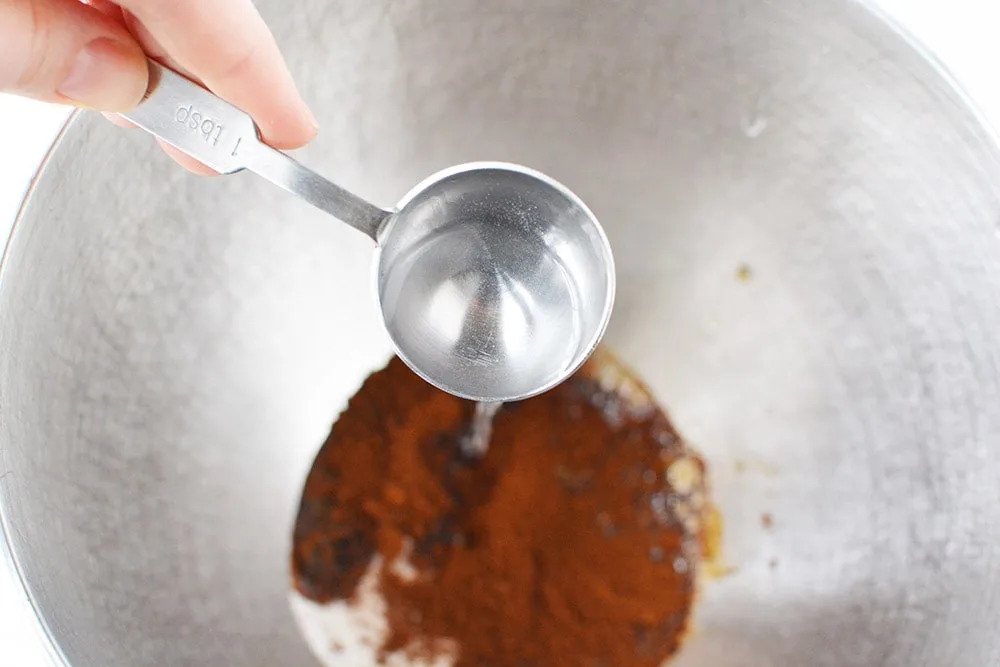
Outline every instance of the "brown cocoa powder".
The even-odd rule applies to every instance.
[[[430,658],[450,645],[457,650],[457,667],[550,667],[558,665],[593,667],[656,667],[677,650],[687,628],[696,591],[697,566],[705,551],[705,520],[708,515],[703,462],[687,448],[644,387],[607,353],[601,350],[578,374],[556,389],[527,401],[505,405],[497,415],[489,448],[481,459],[462,454],[475,405],[431,388],[397,359],[368,379],[336,423],[308,475],[295,528],[292,561],[295,587],[303,596],[320,603],[351,599],[374,556],[388,563],[405,558],[409,572],[384,567],[379,578],[390,632],[381,654],[403,650],[415,658]]]

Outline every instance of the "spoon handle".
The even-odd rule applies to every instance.
[[[136,108],[121,115],[167,143],[219,173],[231,174],[245,169],[254,172],[374,239],[381,224],[390,213],[349,192],[304,166],[288,155],[261,142],[257,127],[250,116],[202,87],[159,63],[149,60],[150,82],[145,98]]]

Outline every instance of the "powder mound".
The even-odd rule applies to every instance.
[[[550,667],[557,664],[590,667],[657,667],[677,650],[686,631],[696,591],[697,568],[704,553],[704,527],[708,512],[704,463],[683,442],[647,390],[603,349],[577,375],[550,392],[522,402],[504,405],[497,415],[488,451],[481,458],[462,454],[475,405],[431,388],[397,359],[368,379],[334,426],[307,479],[294,532],[292,562],[295,588],[294,607],[314,650],[329,664],[453,665],[457,667]]]

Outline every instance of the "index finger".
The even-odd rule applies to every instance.
[[[315,120],[299,93],[271,33],[250,0],[119,0],[119,4],[137,18],[174,61],[204,83],[210,90],[250,114],[260,127],[264,140],[278,148],[297,148],[309,142],[316,134]]]

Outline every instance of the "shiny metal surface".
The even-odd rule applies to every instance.
[[[418,186],[404,199],[379,236],[376,286],[387,331],[402,359],[416,372],[436,386],[463,397],[488,402],[519,400],[542,392],[565,380],[588,358],[607,329],[614,301],[615,267],[607,237],[586,205],[561,185],[539,173],[516,166],[496,163],[476,163],[440,172]]]
[[[677,663],[683,667],[978,667],[1000,663],[1000,501],[1000,337],[1000,157],[991,137],[935,68],[859,4],[827,0],[660,1],[467,0],[451,3],[344,0],[297,3],[259,1],[324,127],[303,159],[371,201],[390,201],[427,173],[468,160],[492,159],[535,165],[577,192],[602,220],[616,254],[619,292],[606,341],[647,379],[685,434],[706,453],[726,525],[725,555],[734,573],[706,584],[695,635]],[[70,129],[34,191],[13,236],[0,285],[0,508],[13,553],[42,621],[72,667],[156,665],[313,665],[286,605],[288,536],[303,476],[331,421],[366,373],[382,364],[392,348],[368,294],[343,288],[369,276],[370,242],[295,199],[241,175],[215,182],[184,175],[144,137],[84,116]]]
[[[380,209],[310,170],[286,154],[263,143],[250,116],[168,68],[150,60],[150,87],[143,102],[124,117],[222,174],[251,170],[362,232],[380,245],[376,256],[377,294],[390,338],[404,361],[433,385],[462,397],[493,402],[517,400],[541,393],[566,379],[588,358],[607,328],[613,304],[615,275],[612,253],[603,230],[586,205],[559,183],[524,167],[495,163],[474,163],[448,169],[421,182],[391,211]]]

